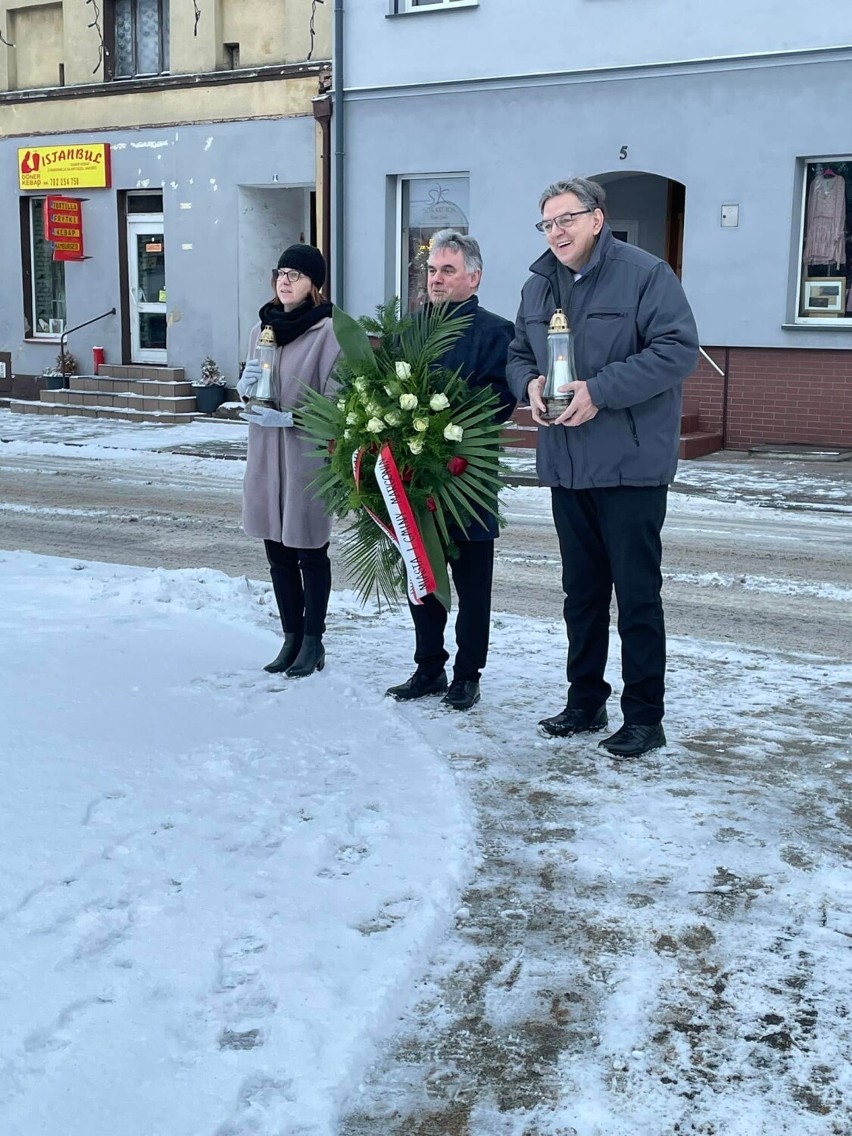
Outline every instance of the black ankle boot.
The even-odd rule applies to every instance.
[[[321,636],[311,636],[305,635],[301,647],[295,660],[286,672],[287,678],[305,677],[316,671],[321,671],[325,663],[325,653]]]
[[[297,657],[302,643],[302,635],[297,633],[285,633],[281,649],[277,657],[263,668],[266,672],[273,673],[285,672],[293,664]]]

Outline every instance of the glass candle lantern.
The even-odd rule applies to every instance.
[[[574,391],[560,391],[560,387],[577,380],[574,358],[573,336],[566,317],[562,309],[556,309],[550,323],[548,333],[548,370],[542,396],[546,406],[545,419],[554,420],[567,408],[574,396]]]
[[[273,329],[269,326],[265,326],[260,333],[255,352],[255,357],[261,367],[261,376],[251,392],[249,399],[250,403],[271,407],[275,406],[272,390],[272,378],[277,346]]]

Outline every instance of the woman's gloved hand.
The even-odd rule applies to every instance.
[[[246,398],[250,396],[251,391],[256,385],[262,374],[262,370],[260,362],[255,359],[249,359],[245,364],[243,372],[237,384],[237,391],[241,398]]]
[[[254,406],[241,412],[239,417],[250,424],[272,428],[293,427],[293,414],[289,411],[280,411],[267,407]]]

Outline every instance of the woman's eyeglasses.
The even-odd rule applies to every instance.
[[[293,269],[283,268],[276,268],[274,271],[278,279],[286,279],[289,283],[294,283],[300,279],[303,275],[301,271]]]

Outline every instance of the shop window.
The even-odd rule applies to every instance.
[[[798,315],[801,321],[825,320],[834,323],[838,320],[852,320],[852,157],[807,162],[805,168],[804,209]]]
[[[108,55],[110,78],[117,79],[163,74],[169,70],[169,0],[112,0],[106,10],[106,38],[110,48]]]
[[[25,333],[27,337],[58,337],[64,329],[66,317],[65,263],[53,261],[53,245],[45,239],[44,216],[44,197],[30,197],[21,200],[21,227],[24,292]]]
[[[401,260],[398,289],[403,310],[412,311],[422,306],[426,298],[427,263],[431,237],[441,229],[450,228],[464,234],[468,234],[469,182],[468,176],[450,175],[437,175],[428,177],[401,178],[399,182],[399,203]]]
[[[426,9],[442,9],[478,6],[479,0],[392,0],[392,10],[394,14],[399,14]]]

